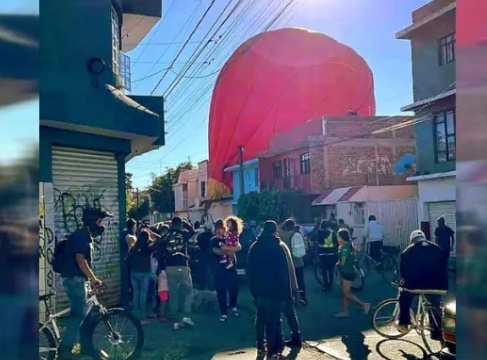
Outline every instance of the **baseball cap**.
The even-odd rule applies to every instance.
[[[415,230],[413,231],[412,231],[409,238],[410,242],[413,242],[422,239],[422,240],[426,239],[426,237],[423,231],[419,230]]]

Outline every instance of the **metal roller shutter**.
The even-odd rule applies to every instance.
[[[114,305],[119,303],[121,286],[119,239],[119,233],[118,170],[115,154],[98,152],[67,148],[53,147],[52,153],[54,212],[54,226],[57,239],[63,239],[82,225],[81,220],[83,209],[87,207],[102,207],[115,216],[104,221],[105,230],[102,236],[94,240],[94,261],[93,265],[95,273],[107,286],[102,298],[106,305]],[[61,309],[67,306],[67,299],[62,289],[61,279],[57,275],[56,282],[56,306]]]
[[[428,216],[430,224],[430,233],[433,241],[434,239],[434,232],[437,226],[437,220],[440,216],[444,216],[446,220],[446,224],[456,232],[456,201],[449,201],[447,202],[440,202],[428,203]],[[455,256],[456,252],[456,240],[455,243],[455,247],[453,250],[452,255]]]

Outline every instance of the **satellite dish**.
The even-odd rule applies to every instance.
[[[401,175],[411,170],[416,163],[416,159],[414,155],[410,154],[406,154],[399,158],[399,159],[396,164],[396,173],[400,175]]]

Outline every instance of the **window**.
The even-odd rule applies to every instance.
[[[455,61],[455,55],[456,37],[456,33],[452,33],[438,40],[438,53],[439,65],[441,66]]]
[[[274,162],[273,166],[274,178],[281,178],[283,174],[282,173],[282,160],[281,160]]]
[[[456,120],[456,115],[454,110],[447,110],[434,115],[436,157],[437,163],[442,163],[456,160],[456,140],[455,136]]]
[[[284,159],[283,161],[284,177],[290,177],[291,175],[291,160],[289,159]]]
[[[205,181],[201,181],[200,184],[200,197],[203,198],[206,196],[206,183]]]
[[[365,204],[363,203],[355,203],[353,209],[354,224],[359,225],[365,224]]]
[[[300,156],[300,170],[301,174],[310,174],[310,156],[309,152],[305,153]]]
[[[255,187],[258,188],[259,186],[259,170],[257,167],[254,172],[255,177],[254,179],[255,183]]]
[[[183,209],[189,208],[188,207],[188,184],[182,184],[183,202],[182,207],[183,205]]]
[[[112,23],[112,60],[113,72],[118,75],[120,74],[120,26],[118,14],[116,10],[112,7],[111,13],[112,17],[111,21]]]

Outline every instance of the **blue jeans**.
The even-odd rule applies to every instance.
[[[86,285],[87,283],[85,279],[81,277],[63,278],[63,287],[68,298],[70,309],[70,315],[66,320],[66,328],[62,338],[61,347],[67,350],[71,350],[76,342],[77,343],[79,334],[80,326],[86,316],[87,310],[87,306],[86,302],[87,298],[87,289]]]
[[[152,273],[140,272],[131,272],[131,279],[133,291],[133,299],[132,303],[133,309],[134,314],[140,318],[138,319],[145,319],[147,316],[147,299],[150,281],[152,277]]]

